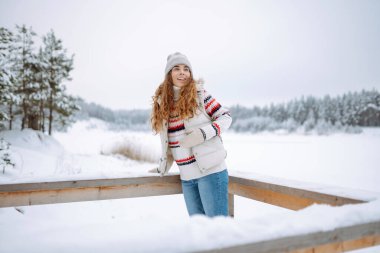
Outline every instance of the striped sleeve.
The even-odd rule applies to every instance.
[[[202,127],[201,129],[206,138],[204,140],[208,140],[215,136],[219,135],[230,127],[232,120],[229,110],[225,108],[208,92],[204,89],[204,106],[207,113],[212,119],[212,124]]]

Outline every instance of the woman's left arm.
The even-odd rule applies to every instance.
[[[200,128],[205,140],[208,140],[215,136],[219,136],[231,126],[232,120],[229,110],[222,106],[208,91],[204,90],[204,105],[206,112],[211,118],[211,124],[204,126]]]
[[[189,148],[198,145],[216,136],[220,136],[222,132],[223,132],[229,128],[232,122],[232,119],[229,110],[221,106],[221,105],[216,99],[211,96],[211,94],[204,90],[204,108],[207,114],[210,116],[211,120],[210,124],[208,124],[200,128],[197,128],[193,130],[184,138],[179,142],[182,147]]]

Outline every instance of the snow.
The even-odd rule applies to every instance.
[[[64,248],[66,252],[103,252],[108,249],[114,252],[180,252],[210,249],[216,247],[230,246],[245,243],[272,239],[282,236],[288,236],[311,232],[331,230],[339,226],[347,226],[362,222],[376,221],[380,219],[380,201],[374,201],[364,204],[339,207],[333,207],[325,205],[314,205],[297,212],[290,212],[269,217],[265,212],[251,218],[236,220],[229,217],[220,217],[209,218],[199,215],[194,216],[190,219],[175,220],[169,215],[158,215],[152,213],[142,216],[127,216],[123,213],[134,206],[117,199],[119,209],[111,211],[108,206],[109,201],[89,202],[84,209],[82,205],[64,204],[57,204],[49,206],[50,212],[46,213],[36,206],[28,207],[24,215],[17,212],[10,208],[5,208],[0,210],[1,217],[8,217],[0,220],[0,225],[2,252],[59,252]],[[155,200],[155,204],[159,205],[161,201]],[[20,238],[23,238],[23,244],[19,243]],[[139,204],[144,204],[141,199]]]
[[[117,154],[111,155],[112,151],[120,147],[122,141],[134,146],[137,154],[146,152],[145,160],[153,161],[158,160],[159,152],[159,144],[154,136],[143,132],[125,133],[108,132],[105,122],[93,119],[89,121],[81,121],[74,125],[69,134],[63,133],[54,133],[53,138],[38,132],[27,129],[20,131],[4,131],[0,132],[0,136],[12,144],[11,147],[12,155],[15,159],[17,166],[12,170],[6,168],[6,174],[0,177],[0,183],[13,183],[51,181],[77,179],[117,178],[122,177],[152,176],[147,171],[156,165],[150,162],[141,162],[125,158],[124,156]]]
[[[380,159],[377,153],[380,148],[380,129],[366,129],[362,134],[336,134],[328,136],[264,133],[256,135],[225,133],[223,139],[228,152],[227,162],[230,175],[321,192],[371,201],[367,203],[334,207],[316,204],[296,212],[235,196],[235,218],[225,217],[208,218],[200,215],[188,217],[182,194],[162,196],[31,206],[14,208],[0,208],[0,252],[63,252],[78,252],[83,251],[102,252],[110,250],[114,252],[185,252],[273,239],[279,237],[333,229],[340,226],[347,226],[365,222],[378,221],[380,217],[380,191],[378,166]],[[16,161],[16,169],[6,168],[6,175],[0,174],[0,184],[78,179],[129,177],[155,175],[146,171],[157,165],[149,161],[158,158],[160,148],[159,137],[145,132],[107,132],[107,124],[93,119],[76,123],[67,133],[56,133],[51,137],[29,130],[0,132],[0,136],[12,143],[11,152]],[[112,152],[127,148],[135,148],[135,153],[140,154],[141,161],[135,161]],[[380,247],[374,247],[359,252],[375,252]],[[170,173],[179,173],[175,165]]]
[[[379,153],[380,147],[380,131],[377,129],[365,129],[363,134],[336,134],[328,136],[289,134],[290,135],[264,133],[256,135],[230,134],[225,135],[223,139],[228,150],[227,161],[231,169],[247,172],[251,172],[283,178],[338,186],[380,192],[380,184],[378,184],[380,177],[379,169],[380,159]]]
[[[260,174],[249,172],[236,171],[229,172],[229,176],[236,176],[268,183],[273,184],[291,187],[294,188],[312,191],[328,194],[341,196],[342,197],[351,198],[365,201],[369,201],[376,200],[379,196],[379,192],[358,189],[354,189],[324,184],[292,180],[276,177],[268,176]]]

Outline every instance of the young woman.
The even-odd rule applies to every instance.
[[[156,133],[160,133],[162,148],[162,154],[158,168],[151,170],[151,172],[158,172],[163,176],[167,174],[174,160],[179,168],[183,193],[187,209],[190,216],[196,214],[203,214],[211,217],[219,215],[228,216],[228,173],[225,161],[226,153],[220,136],[230,125],[232,121],[229,111],[220,105],[203,87],[203,82],[194,80],[191,64],[185,55],[177,52],[168,56],[165,71],[165,79],[158,87],[153,98],[153,107],[151,117],[152,130]]]

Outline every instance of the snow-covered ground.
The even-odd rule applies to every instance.
[[[32,206],[15,208],[0,208],[0,252],[74,252],[82,251],[102,252],[106,250],[117,252],[182,252],[274,238],[279,236],[330,229],[339,226],[380,219],[380,202],[376,200],[366,204],[352,205],[337,208],[324,205],[315,205],[296,212],[235,196],[235,218],[225,217],[208,218],[201,216],[188,217],[182,195],[164,196]],[[235,175],[325,192],[371,200],[380,196],[380,155],[380,129],[366,129],[361,135],[337,134],[326,136],[266,133],[254,135],[225,133],[223,139],[228,152],[227,163],[230,175]],[[156,165],[150,162],[159,156],[159,137],[145,132],[108,132],[104,122],[93,120],[76,123],[67,133],[54,133],[53,138],[29,130],[21,132],[0,132],[0,136],[12,143],[12,154],[17,165],[14,169],[6,168],[6,175],[0,174],[0,184],[23,182],[49,181],[92,178],[114,178],[153,175],[147,171]],[[143,161],[134,161],[119,155],[110,155],[113,151],[132,147]],[[380,247],[374,247],[357,252],[380,252]],[[170,172],[179,173],[175,165]]]

